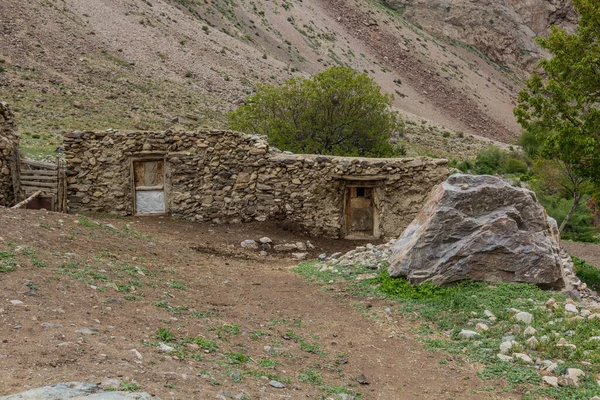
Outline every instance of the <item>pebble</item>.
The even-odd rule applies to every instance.
[[[250,240],[245,240],[241,242],[241,247],[244,248],[254,249],[258,249],[258,245],[256,241],[249,239]]]
[[[537,348],[539,345],[540,344],[538,340],[535,336],[531,336],[526,342],[527,346],[533,349]]]
[[[526,363],[531,364],[533,363],[533,360],[527,354],[523,353],[514,353],[513,355],[515,358],[520,360]]]
[[[43,327],[61,327],[62,325],[58,323],[51,323],[45,322],[40,325]]]
[[[515,320],[519,322],[522,322],[529,325],[530,324],[532,323],[534,319],[533,315],[527,312],[518,312],[515,316]]]
[[[272,243],[272,240],[268,237],[263,237],[259,239],[259,242],[263,244],[268,244]]]
[[[20,305],[25,304],[22,301],[18,300],[12,300],[9,302],[13,305]]]
[[[513,357],[503,354],[499,353],[501,354],[497,354],[497,358],[505,362],[509,362],[513,361]]]
[[[78,333],[88,335],[93,335],[97,333],[98,331],[98,329],[94,328],[83,328],[76,331],[76,333]]]
[[[174,349],[173,347],[168,345],[164,343],[160,343],[159,348],[161,351],[166,352],[170,352],[174,351]]]
[[[473,338],[478,336],[480,335],[476,332],[471,330],[464,330],[464,329],[460,331],[459,336],[459,337],[467,339]]]
[[[489,328],[486,324],[482,323],[478,323],[475,327],[475,330],[478,332],[484,332],[489,330]]]
[[[542,379],[545,383],[553,387],[557,387],[558,385],[558,378],[553,376],[543,376]]]
[[[275,380],[271,380],[269,383],[269,385],[273,387],[278,389],[282,389],[285,388],[285,385],[280,382],[279,382]]]
[[[577,308],[574,304],[568,303],[566,304],[565,305],[565,311],[571,313],[579,313],[578,309]]]
[[[529,336],[535,335],[537,331],[536,329],[530,326],[526,328],[523,333],[524,335]]]

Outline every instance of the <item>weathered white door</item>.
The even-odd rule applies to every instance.
[[[164,160],[153,160],[151,161],[134,161],[133,165],[134,177],[135,205],[134,206],[136,215],[164,214],[166,211],[165,202],[164,179]]]

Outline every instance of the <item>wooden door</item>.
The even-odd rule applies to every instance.
[[[374,237],[374,221],[375,221],[373,196],[374,192],[373,187],[348,187],[346,194],[346,229],[347,237]]]
[[[135,201],[134,206],[135,214],[139,215],[165,214],[166,210],[165,203],[164,178],[164,160],[144,160],[133,162]]]

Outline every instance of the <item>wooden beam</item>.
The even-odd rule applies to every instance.
[[[37,182],[27,181],[21,180],[22,185],[27,186],[35,186],[39,188],[56,188],[57,186],[57,182]]]
[[[48,169],[52,169],[56,170],[57,169],[57,165],[55,164],[37,161],[26,159],[22,159],[21,162],[22,164],[36,167]]]
[[[31,174],[50,176],[56,176],[57,174],[57,170],[50,170],[30,169],[21,169],[21,175],[28,175],[26,174],[33,175]]]
[[[36,181],[34,180],[43,181],[56,181],[59,179],[58,178],[55,173],[55,176],[43,176],[37,175],[21,174],[21,180],[29,180]]]
[[[365,176],[343,175],[337,175],[333,177],[339,179],[340,179],[348,181],[380,181],[388,179],[389,176],[385,175],[377,175]]]
[[[40,189],[39,191],[37,191],[26,199],[20,202],[11,208],[15,209],[18,209],[26,205],[31,201],[43,193],[42,192]]]
[[[26,193],[29,192],[29,193],[41,190],[42,192],[56,194],[58,189],[54,186],[53,188],[42,188],[35,186],[21,186],[21,190],[25,191]]]

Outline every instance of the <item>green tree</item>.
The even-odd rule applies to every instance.
[[[235,130],[266,135],[271,144],[281,149],[298,153],[380,157],[397,155],[396,151],[389,141],[392,133],[403,129],[402,121],[398,114],[390,109],[392,98],[380,92],[380,88],[367,74],[361,74],[348,67],[335,66],[315,75],[310,78],[294,78],[289,80],[282,86],[260,85],[255,95],[248,98],[246,104],[229,114],[230,127]]]
[[[596,186],[600,184],[600,84],[600,2],[596,0],[573,0],[580,17],[577,33],[571,34],[553,25],[550,37],[537,39],[538,44],[550,53],[552,57],[540,61],[539,65],[544,72],[533,73],[527,83],[527,88],[520,92],[517,106],[514,111],[518,121],[527,132],[534,133],[541,143],[541,154],[544,158],[558,160],[568,179],[578,187],[589,188],[588,182]],[[577,206],[583,195],[578,189],[573,192],[573,211]],[[564,227],[568,222],[571,212],[561,226]]]

